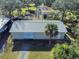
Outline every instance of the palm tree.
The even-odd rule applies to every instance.
[[[58,33],[57,29],[57,25],[53,24],[47,24],[45,27],[45,33],[48,37],[49,35],[50,40],[49,38],[49,45],[51,45],[51,40],[53,36],[57,35],[57,31]]]

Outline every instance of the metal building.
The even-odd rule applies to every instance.
[[[20,20],[22,21],[17,20],[19,21],[15,21],[12,26],[10,30],[10,32],[14,40],[20,40],[25,39],[23,40],[30,39],[35,39],[40,40],[38,39],[46,40],[50,38],[47,36],[46,37],[45,30],[45,26],[48,24],[53,23],[51,24],[56,24],[58,28],[58,35],[52,37],[52,39],[57,39],[61,40],[59,39],[63,40],[65,37],[65,33],[66,35],[67,31],[63,23],[64,22],[52,20]]]

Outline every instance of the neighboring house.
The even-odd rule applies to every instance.
[[[4,32],[8,27],[11,23],[11,20],[8,18],[4,16],[0,16],[0,33]]]
[[[41,6],[38,6],[37,13],[36,11],[37,16],[41,17],[41,19],[44,19],[44,15],[48,16],[49,15],[55,11],[53,9],[42,4]]]
[[[11,24],[11,23],[10,19],[4,16],[0,16],[0,53],[4,51],[5,47],[5,42],[7,38],[4,38],[8,35],[5,34],[9,28],[9,27]]]
[[[45,33],[45,26],[48,24],[52,24],[50,23],[55,24],[56,24],[58,28],[58,34],[57,35],[52,37],[52,40],[64,40],[65,39],[65,35],[67,32],[67,31],[63,23],[64,22],[52,20],[24,20],[18,21],[20,20],[16,21],[15,21],[12,26],[10,30],[10,32],[14,40],[21,40],[25,39],[23,40],[31,39],[44,40],[50,39],[49,38]]]

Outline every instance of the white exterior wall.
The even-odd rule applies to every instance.
[[[39,39],[48,39],[51,38],[44,33],[35,33],[34,36],[34,38]],[[52,39],[64,39],[65,33],[58,33],[57,35],[52,37]]]
[[[44,34],[46,33],[35,33],[27,32],[29,33],[21,32],[15,32],[10,34],[13,36],[13,39],[20,39],[18,40],[23,39],[49,39],[49,37]],[[51,38],[54,39],[64,39],[65,33],[57,33],[59,34]]]

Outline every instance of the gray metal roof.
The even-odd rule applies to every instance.
[[[67,31],[63,23],[64,22],[52,20],[17,20],[19,21],[15,21],[12,26],[10,30],[10,32],[44,32],[45,30],[45,26],[50,23],[55,24],[58,26],[58,32],[65,32],[66,34]]]
[[[0,30],[10,19],[4,16],[0,16]]]

